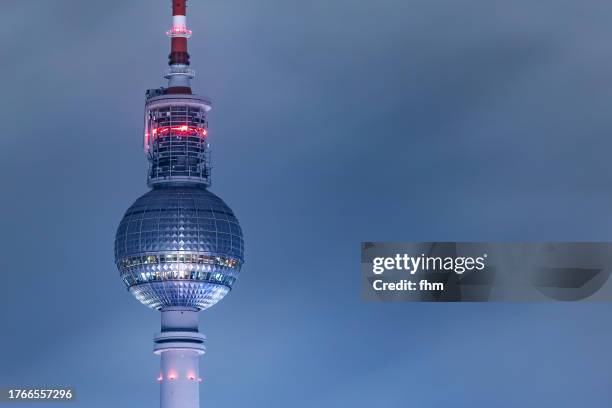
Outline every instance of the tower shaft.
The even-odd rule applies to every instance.
[[[160,384],[160,408],[199,408],[199,384],[201,380],[199,373],[199,357],[205,353],[205,336],[198,332],[198,312],[194,310],[174,308],[160,312],[162,317],[161,332],[154,337],[154,353],[161,356],[160,373],[158,380]]]

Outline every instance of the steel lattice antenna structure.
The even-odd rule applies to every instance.
[[[165,75],[169,87],[146,90],[144,148],[149,161],[148,184],[151,190],[136,200],[125,214],[118,228],[115,241],[115,261],[121,277],[130,292],[142,303],[161,312],[161,332],[154,337],[154,353],[161,356],[161,371],[159,376],[161,408],[199,408],[199,358],[205,351],[205,336],[198,331],[198,312],[214,305],[230,291],[244,262],[242,232],[237,219],[231,209],[217,196],[208,190],[211,183],[207,114],[211,108],[211,101],[192,93],[191,84],[194,74],[191,70],[187,45],[191,32],[186,25],[186,0],[172,0],[173,18],[172,27],[167,33],[171,40],[170,66]]]

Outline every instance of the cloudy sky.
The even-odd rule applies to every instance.
[[[494,0],[190,0],[192,66],[198,73],[193,88],[215,100],[209,119],[214,168],[212,189],[234,209],[246,233],[246,266],[231,295],[201,316],[201,330],[208,335],[208,352],[202,361],[202,407],[533,407],[607,407],[612,399],[610,304],[380,304],[360,300],[359,245],[362,241],[446,241],[612,240],[612,119],[612,7],[607,0]],[[159,314],[140,305],[125,290],[113,263],[113,234],[126,208],[146,190],[142,134],[144,90],[161,85],[169,48],[164,33],[170,23],[169,0],[92,1],[36,0],[3,4],[0,20],[1,133],[0,268],[0,386],[76,386],[79,407],[149,407],[158,405],[158,358],[152,355],[152,336],[159,326]]]

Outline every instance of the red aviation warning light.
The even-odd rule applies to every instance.
[[[149,145],[156,137],[161,136],[174,136],[181,137],[194,136],[198,136],[201,138],[206,138],[208,134],[207,129],[192,126],[184,125],[179,126],[165,126],[153,128],[145,133],[145,150],[148,150]]]
[[[172,25],[174,26],[170,30],[166,31],[166,35],[170,36],[171,37],[179,37],[179,36],[183,37],[190,38],[192,34],[192,31],[188,29],[186,25]]]

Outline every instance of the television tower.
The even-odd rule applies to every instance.
[[[161,332],[154,337],[154,353],[161,357],[161,369],[159,375],[161,408],[199,408],[199,358],[205,351],[205,336],[198,331],[198,312],[213,306],[230,291],[239,273],[244,260],[242,231],[232,210],[217,196],[208,190],[211,183],[210,153],[207,114],[212,109],[210,100],[192,93],[191,84],[194,74],[189,67],[188,39],[192,34],[186,23],[186,0],[172,0],[172,27],[167,33],[171,40],[169,67],[164,76],[168,81],[168,87],[147,90],[145,99],[144,150],[149,162],[148,185],[151,190],[136,200],[125,214],[117,230],[115,242],[115,261],[121,277],[130,292],[142,303],[161,312]]]

